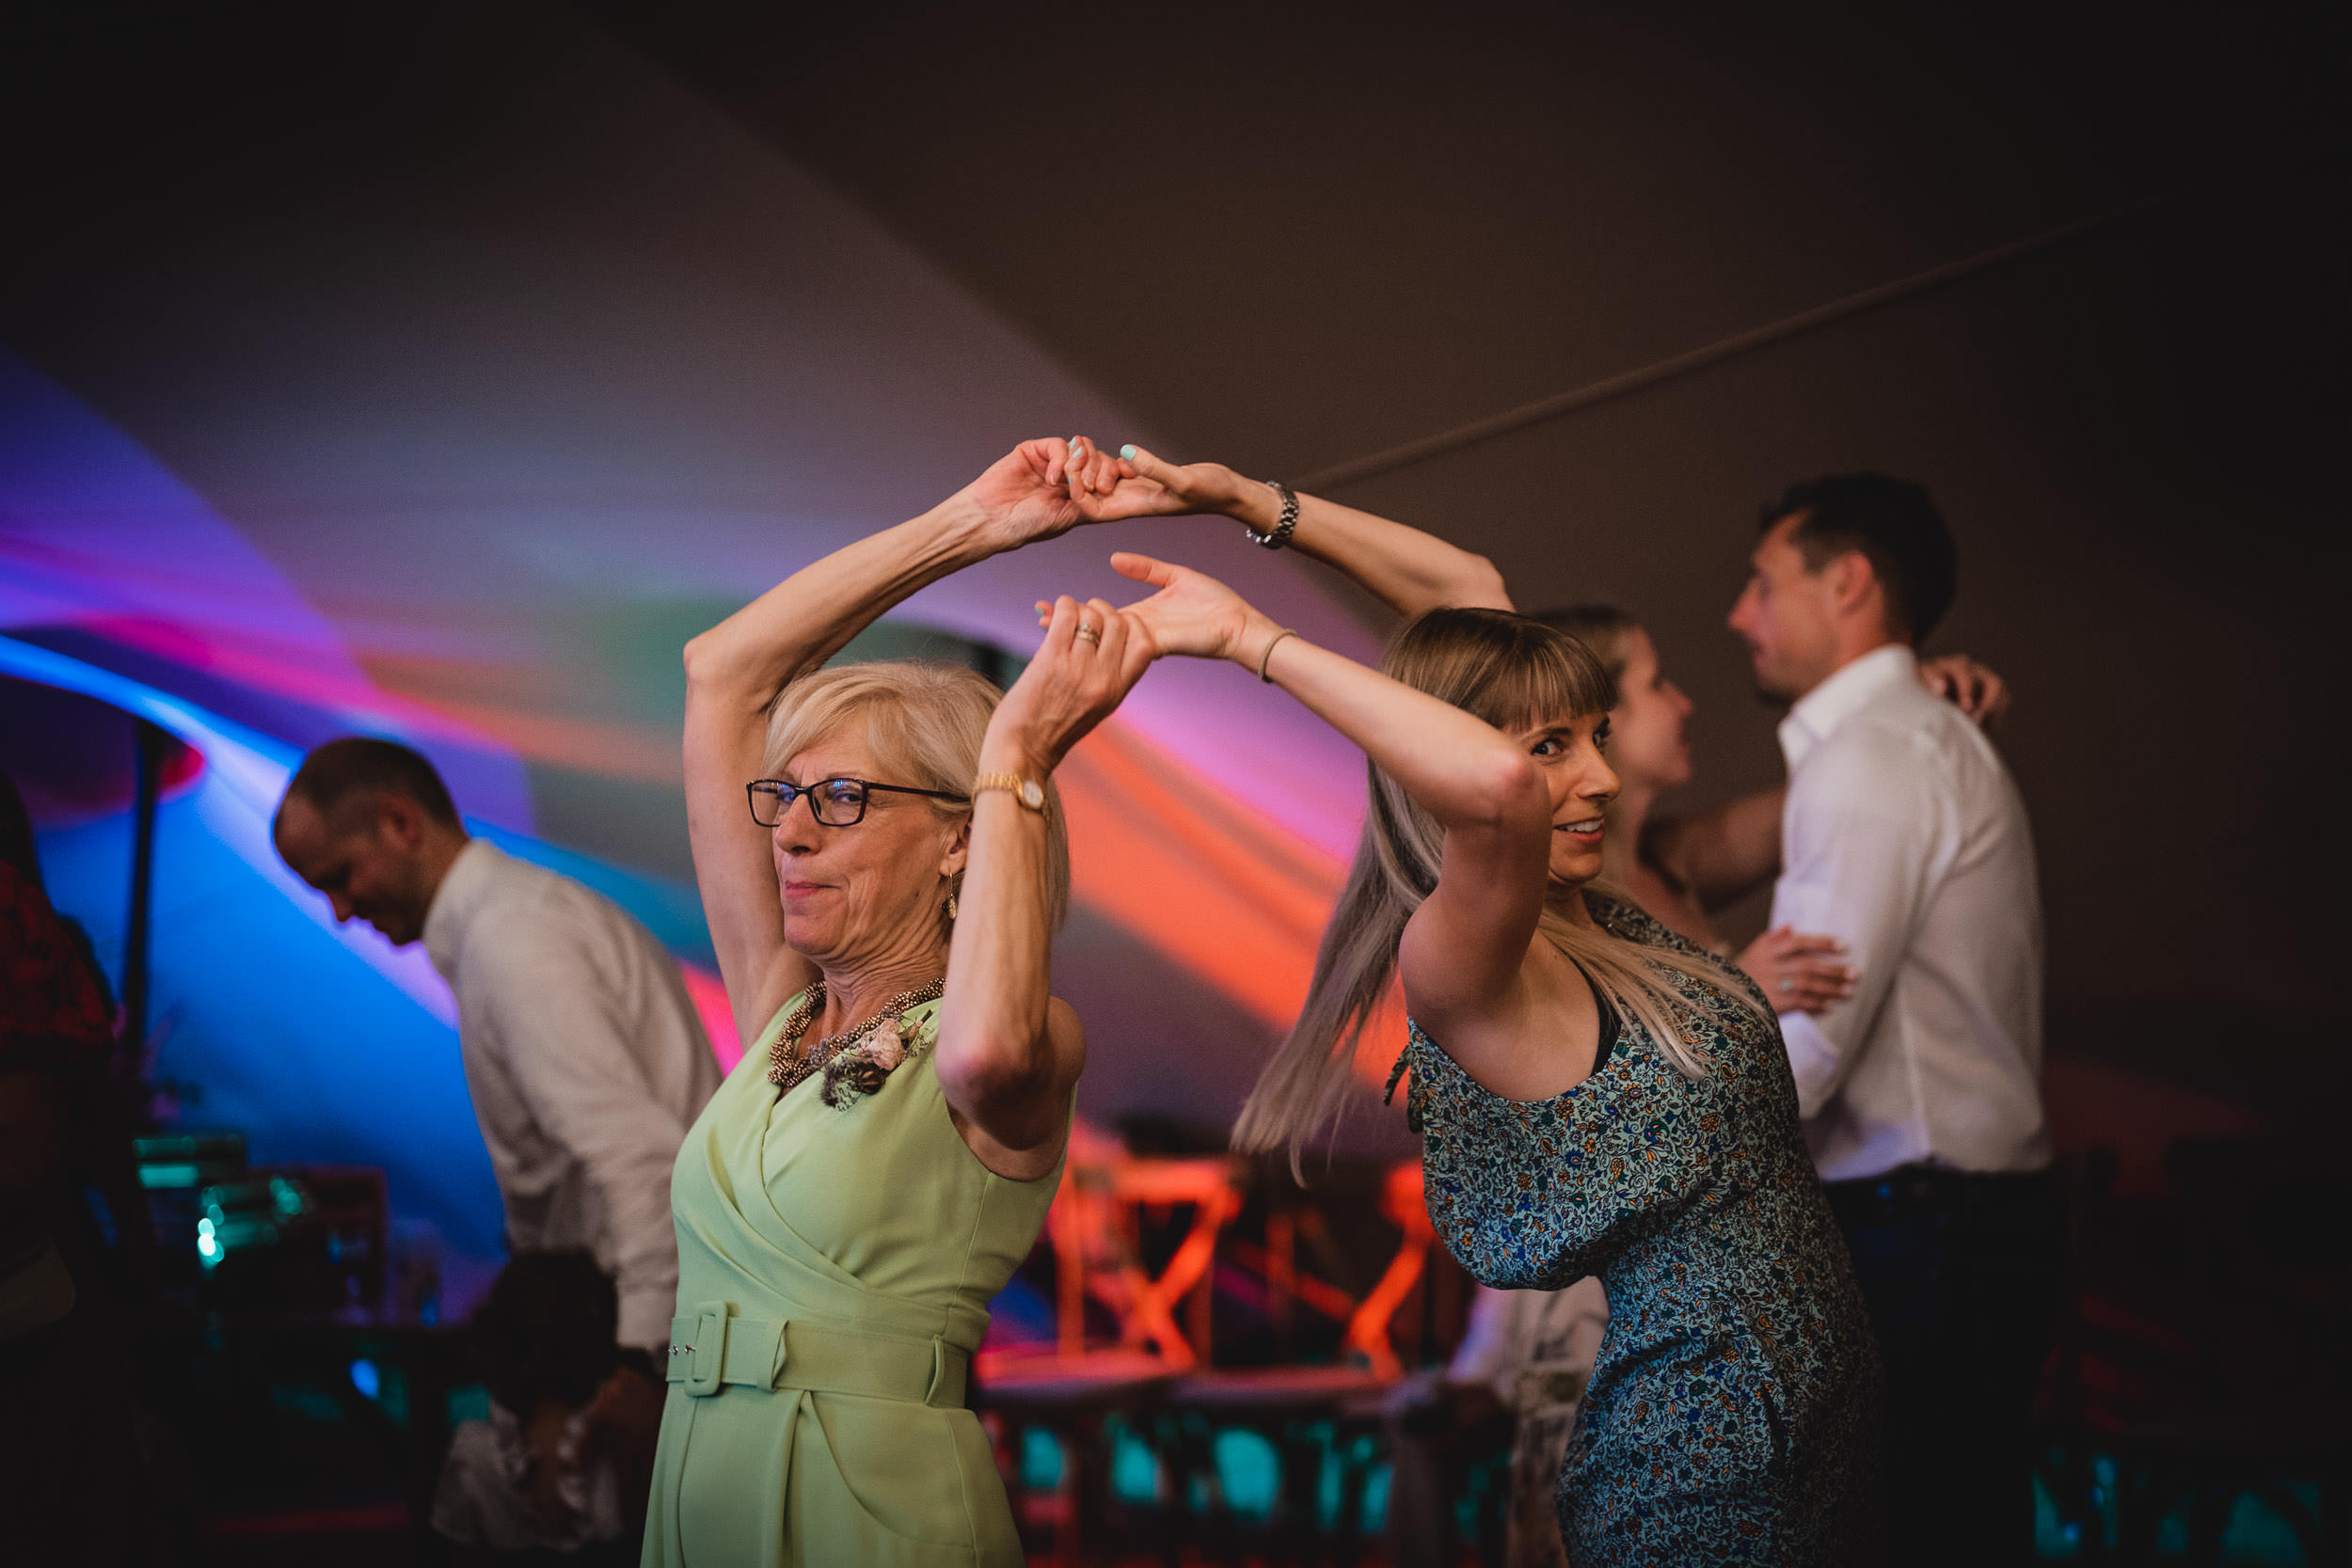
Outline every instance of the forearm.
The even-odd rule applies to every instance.
[[[1548,825],[1548,800],[1532,763],[1508,737],[1464,710],[1298,637],[1285,637],[1264,661],[1269,678],[1354,743],[1447,829],[1490,827],[1523,816]],[[1254,670],[1249,652],[1263,654],[1277,629],[1269,622],[1244,635],[1233,661]]]
[[[686,646],[690,698],[725,706],[755,719],[778,692],[799,675],[820,666],[883,613],[925,587],[1010,545],[983,508],[961,492],[921,515],[835,551],[790,577]]]
[[[1410,617],[1438,607],[1514,608],[1501,575],[1488,560],[1413,527],[1316,497],[1300,494],[1298,517],[1288,546],[1346,575],[1402,615]],[[1229,515],[1263,532],[1279,521],[1280,500],[1271,486],[1244,480]]]
[[[1059,1075],[1049,1028],[1051,923],[1047,874],[1047,820],[1001,790],[990,790],[976,799],[970,845],[950,951],[937,1044],[937,1074],[951,1106],[1000,1143],[1015,1148],[1033,1148],[1059,1132],[1060,1107],[1055,1092]],[[1013,749],[993,745],[983,749],[980,769],[1039,779],[1049,769]]]
[[[1652,819],[1644,827],[1641,854],[1692,892],[1703,908],[1711,911],[1736,900],[1778,873],[1782,861],[1781,832],[1786,786],[1751,794],[1705,812]]]

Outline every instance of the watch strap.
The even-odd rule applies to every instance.
[[[1264,481],[1266,484],[1275,491],[1280,504],[1279,520],[1271,530],[1261,531],[1245,524],[1245,532],[1252,542],[1269,549],[1279,549],[1287,545],[1297,522],[1299,508],[1297,496],[1291,486],[1279,481]]]
[[[1021,806],[1042,816],[1050,816],[1050,800],[1041,782],[1009,772],[983,772],[975,779],[971,791],[973,796],[991,791],[1003,791],[1010,794]]]

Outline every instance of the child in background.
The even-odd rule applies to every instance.
[[[456,1429],[438,1485],[431,1523],[436,1533],[462,1550],[459,1560],[555,1555],[567,1564],[635,1562],[638,1543],[627,1540],[613,1467],[582,1450],[586,1408],[615,1363],[615,1288],[585,1250],[521,1254],[501,1271],[471,1324],[491,1402],[491,1419],[464,1422]]]

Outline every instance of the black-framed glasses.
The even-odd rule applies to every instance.
[[[850,777],[835,777],[803,785],[773,778],[753,781],[746,787],[752,817],[761,827],[773,828],[781,822],[797,799],[806,797],[814,821],[826,826],[850,826],[862,821],[871,791],[885,791],[961,802],[969,801],[968,795],[873,783]]]

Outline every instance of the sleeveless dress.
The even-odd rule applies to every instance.
[[[1685,1029],[1708,1058],[1706,1077],[1685,1080],[1630,1015],[1619,1017],[1616,1046],[1590,1079],[1550,1101],[1516,1102],[1485,1090],[1415,1024],[1399,1071],[1409,1067],[1408,1120],[1424,1134],[1425,1192],[1433,1226],[1470,1274],[1499,1289],[1559,1289],[1588,1274],[1601,1277],[1611,1315],[1555,1495],[1568,1559],[1581,1568],[1651,1563],[1837,1564],[1871,1561],[1879,1541],[1874,1449],[1878,1386],[1875,1345],[1849,1259],[1801,1133],[1793,1082],[1773,1014],[1747,1015],[1723,991],[1669,973]],[[1639,943],[1703,954],[1630,904],[1588,892],[1588,908],[1609,931]],[[1724,981],[1765,1000],[1742,973],[1724,965]]]
[[[1058,1185],[1060,1166],[1033,1181],[1014,1181],[987,1171],[954,1129],[929,1048],[915,1051],[872,1092],[838,1111],[821,1102],[822,1073],[781,1095],[767,1080],[768,1052],[797,995],[771,1022],[691,1129],[674,1167],[672,1194],[680,1263],[679,1305],[669,1345],[667,1391],[642,1564],[646,1568],[827,1568],[853,1564],[1020,1568],[1023,1555],[988,1440],[964,1402],[966,1370],[989,1321],[987,1304],[1030,1250]],[[905,1014],[909,1045],[935,1037],[936,1001]]]

